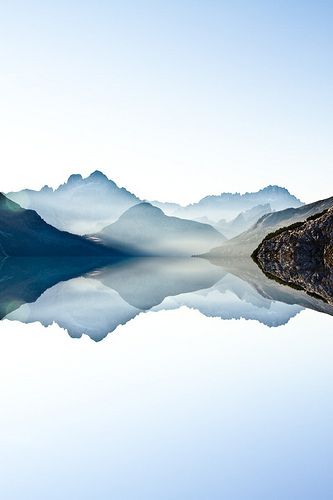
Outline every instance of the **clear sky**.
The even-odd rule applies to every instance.
[[[333,3],[329,0],[247,1],[181,0],[173,1],[81,0],[35,1],[0,0],[0,94],[0,139],[1,189],[5,191],[27,187],[56,186],[74,172],[86,175],[96,168],[144,198],[156,198],[184,203],[194,201],[207,194],[225,191],[252,191],[269,184],[281,184],[307,202],[333,195],[333,94],[332,86],[333,78]]]

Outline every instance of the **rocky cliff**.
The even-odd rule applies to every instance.
[[[286,228],[282,228],[277,231],[266,236],[257,249],[253,252],[252,257],[266,274],[291,286],[302,289],[311,294],[318,296],[333,305],[333,207],[315,216],[309,218],[303,222],[294,224]]]

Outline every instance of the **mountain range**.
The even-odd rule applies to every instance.
[[[174,203],[147,202],[125,189],[119,187],[98,170],[86,178],[79,175],[71,175],[67,182],[55,189],[46,186],[39,191],[27,190],[0,196],[0,255],[5,256],[108,256],[115,259],[124,256],[180,256],[203,255],[209,258],[250,256],[260,243],[268,234],[291,224],[301,222],[333,206],[333,197],[305,205],[285,188],[269,186],[255,193],[225,193],[206,197],[196,203],[183,207]]]
[[[6,196],[24,208],[35,210],[47,223],[59,229],[80,235],[100,233],[104,228],[114,223],[130,208],[148,200],[143,200],[127,190],[118,186],[99,171],[96,171],[86,178],[78,174],[70,176],[67,182],[55,189],[46,186],[39,191],[26,189],[21,191],[8,193]],[[208,196],[196,203],[183,207],[175,203],[161,203],[154,201],[150,203],[163,211],[165,215],[184,219],[193,220],[213,226],[218,231],[228,238],[234,237],[251,226],[259,217],[265,213],[287,208],[301,206],[302,202],[292,195],[284,188],[276,186],[269,186],[257,192],[241,194],[223,193],[219,195]]]
[[[73,175],[55,190],[46,186],[39,191],[25,190],[7,195],[0,194],[0,316],[23,321],[40,321],[46,325],[56,321],[74,336],[87,333],[98,341],[110,331],[146,310],[156,311],[184,306],[197,309],[207,316],[256,319],[272,326],[284,323],[305,307],[333,314],[332,237],[333,197],[305,205],[283,188],[271,185],[255,193],[235,194],[224,193],[204,198],[197,203],[183,207],[174,203],[147,202],[117,185],[97,170],[88,177]],[[254,256],[259,267],[249,258],[255,249]],[[296,290],[284,286],[280,282],[292,285]]]
[[[198,220],[202,217],[206,217],[211,223],[218,223],[222,218],[228,221],[232,220],[241,213],[259,205],[270,204],[271,211],[280,210],[289,207],[298,207],[303,204],[299,199],[289,193],[288,189],[274,185],[270,185],[256,192],[242,194],[238,193],[222,193],[219,195],[214,195],[206,196],[196,203],[191,204],[184,207],[176,204],[164,203],[153,201],[152,204],[162,209],[166,214],[188,219]]]

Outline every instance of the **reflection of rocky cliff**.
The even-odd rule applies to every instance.
[[[303,290],[287,286],[276,280],[269,279],[251,259],[244,258],[236,260],[234,259],[229,260],[223,259],[211,259],[210,262],[215,265],[221,267],[227,272],[239,278],[244,282],[248,283],[259,295],[273,302],[280,302],[291,305],[297,305],[303,308],[311,309],[326,314],[333,315],[333,305],[326,303],[314,296],[310,295]]]
[[[333,209],[329,209],[321,214],[309,218],[305,222],[293,225],[267,236],[252,255],[264,272],[292,286],[300,288],[323,299],[333,305]]]

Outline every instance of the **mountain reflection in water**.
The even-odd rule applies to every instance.
[[[27,323],[38,322],[46,326],[56,323],[67,331],[71,337],[81,337],[84,333],[97,342],[116,329],[118,325],[126,323],[142,312],[175,309],[184,306],[198,310],[206,316],[227,319],[247,319],[256,320],[270,327],[275,327],[285,324],[305,307],[333,315],[333,307],[301,291],[290,288],[268,279],[250,259],[237,261],[210,261],[199,258],[132,258],[110,265],[101,259],[38,259],[8,258],[1,261],[0,278],[1,282],[0,301],[1,318]]]

